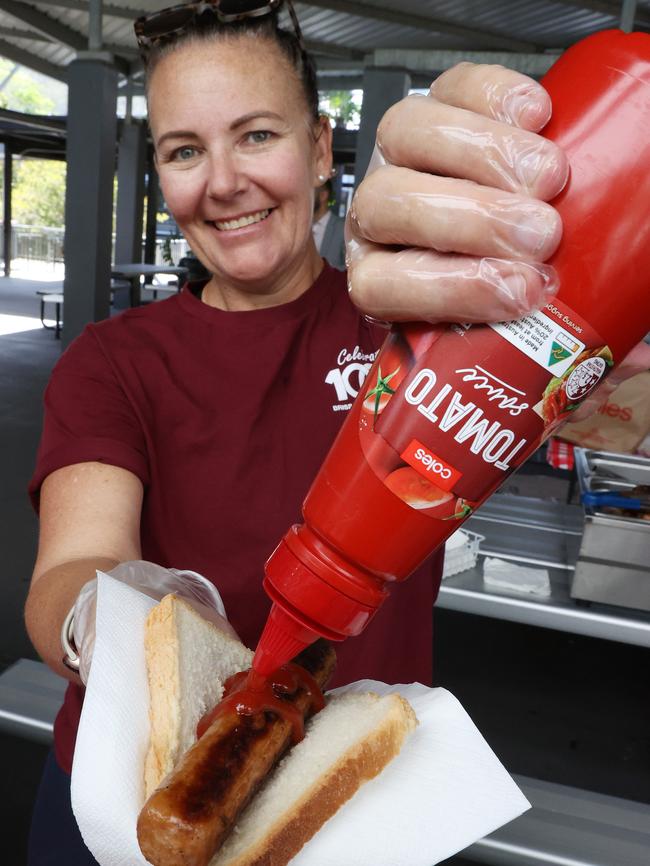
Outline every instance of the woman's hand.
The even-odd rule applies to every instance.
[[[352,300],[368,316],[387,321],[482,322],[514,319],[542,306],[560,288],[553,268],[543,263],[552,256],[561,239],[562,227],[559,215],[547,202],[559,194],[568,179],[569,167],[565,154],[552,142],[537,134],[550,119],[552,106],[547,92],[532,79],[502,67],[461,63],[441,75],[432,85],[428,96],[410,96],[390,108],[379,125],[376,148],[367,175],[356,192],[346,226],[349,286]],[[618,384],[638,372],[650,368],[650,345],[639,344],[572,417],[575,422],[595,411]]]
[[[543,304],[558,288],[554,270],[543,264],[555,250],[561,238],[561,220],[556,211],[546,203],[560,192],[569,176],[566,156],[555,144],[536,134],[551,117],[551,100],[539,83],[503,67],[463,63],[445,72],[433,83],[428,96],[410,96],[390,108],[379,125],[376,151],[368,173],[355,194],[348,221],[349,282],[352,300],[367,314],[378,319],[475,322],[514,319]]]
[[[221,597],[216,589],[207,579],[193,571],[170,569],[145,561],[122,562],[107,573],[115,579],[158,601],[168,594],[173,593],[183,598],[202,616],[232,637],[237,638],[236,633],[228,621]],[[97,578],[87,583],[81,590],[75,604],[73,626],[75,643],[79,656],[79,673],[83,682],[87,683],[93,655],[96,635],[95,628],[96,618]]]

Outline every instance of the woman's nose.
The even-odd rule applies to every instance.
[[[218,199],[230,199],[242,191],[246,185],[246,178],[238,162],[236,155],[226,151],[222,150],[211,155],[209,165],[209,175],[207,183],[207,191],[209,196]]]

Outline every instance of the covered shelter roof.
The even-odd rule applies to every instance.
[[[66,117],[39,116],[12,111],[0,108],[0,143],[9,146],[12,153],[27,156],[37,156],[41,158],[61,158],[65,155]]]
[[[477,59],[493,59],[539,75],[562,50],[592,32],[633,23],[634,29],[650,31],[650,0],[500,0],[399,0],[311,0],[295,3],[305,38],[319,65],[322,88],[339,88],[360,86],[363,69],[368,65],[404,65],[419,52],[436,52],[439,58],[433,69],[441,69],[445,58],[454,63],[456,52],[481,54]],[[0,55],[52,77],[65,81],[67,64],[81,51],[88,50],[91,32],[93,0],[0,0]],[[116,0],[102,4],[102,49],[113,54],[123,81],[139,82],[141,69],[131,24],[136,16],[173,4],[173,0]],[[429,54],[427,67],[436,57]]]
[[[134,116],[132,99],[143,91],[143,71],[132,28],[135,17],[174,4],[169,0],[0,0],[0,56],[68,84],[69,106],[67,118],[45,118],[0,110],[0,142],[4,143],[4,250],[11,250],[11,176],[13,154],[67,156],[65,227],[65,304],[63,336],[65,344],[82,331],[86,324],[109,316],[112,263],[153,263],[155,254],[156,216],[159,191],[145,124]],[[310,0],[294,3],[308,48],[317,59],[320,91],[364,89],[360,130],[334,129],[334,151],[339,186],[363,177],[374,146],[376,125],[387,108],[414,88],[426,87],[438,73],[463,59],[502,64],[537,77],[543,75],[565,48],[596,31],[614,28],[650,31],[650,0],[422,0]],[[112,240],[115,167],[118,175],[114,250]],[[118,95],[126,96],[124,121],[117,117]],[[146,237],[143,247],[143,201],[147,195]],[[5,259],[5,271],[9,273],[10,255]]]

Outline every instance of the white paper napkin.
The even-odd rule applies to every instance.
[[[541,567],[533,567],[523,566],[504,559],[487,557],[484,562],[483,570],[484,584],[492,590],[528,594],[547,598],[551,596],[551,584],[548,570]]]
[[[456,699],[444,689],[431,689],[421,685],[389,686],[371,680],[344,687],[357,691],[398,691],[411,702],[420,723],[395,760],[375,779],[368,783],[332,818],[292,861],[293,866],[338,866],[348,862],[360,866],[431,866],[449,857],[526,811],[530,806]],[[94,657],[77,740],[72,777],[72,806],[85,843],[102,866],[143,866],[147,863],[137,845],[136,819],[143,802],[143,763],[148,741],[148,698],[143,643],[144,621],[153,600],[103,574],[98,575],[97,634]]]

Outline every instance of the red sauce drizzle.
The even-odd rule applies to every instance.
[[[241,715],[253,715],[264,712],[273,712],[291,724],[293,743],[299,742],[304,736],[304,713],[291,702],[290,698],[299,690],[304,691],[310,701],[309,711],[316,713],[324,707],[324,698],[316,680],[302,667],[292,662],[275,671],[270,677],[266,678],[253,670],[237,673],[229,678],[225,683],[223,699],[217,706],[202,717],[197,726],[197,739],[202,736],[218,717],[230,713]]]

